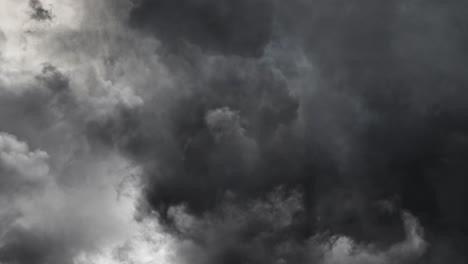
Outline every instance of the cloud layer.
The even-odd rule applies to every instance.
[[[468,6],[460,1],[308,0],[277,1],[273,0],[102,0],[41,0],[22,1],[5,0],[0,6],[0,263],[16,264],[219,263],[337,264],[346,263],[465,263],[466,255],[468,214],[464,206],[468,199],[464,192],[467,150],[466,74]]]

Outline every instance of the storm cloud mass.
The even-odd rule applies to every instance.
[[[468,5],[464,1],[404,0],[73,0],[1,0],[0,5],[0,264],[272,264],[418,264],[466,263],[468,259],[467,161],[468,157]]]

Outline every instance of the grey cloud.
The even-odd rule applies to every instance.
[[[44,8],[42,4],[39,0],[29,0],[29,5],[33,12],[31,15],[31,19],[32,18],[39,21],[47,20],[51,20],[53,17],[53,16],[50,10]]]
[[[50,166],[49,159],[55,158],[40,150],[30,150],[28,145],[11,135],[2,133],[0,139],[0,171],[1,175],[0,214],[0,262],[17,264],[28,263],[74,263],[76,256],[83,252],[91,252],[99,250],[109,241],[126,239],[126,232],[133,232],[134,225],[133,218],[132,203],[136,197],[123,197],[117,200],[117,193],[115,189],[120,180],[127,176],[128,170],[122,164],[122,160],[105,159],[95,154],[93,159],[87,160],[79,155],[73,157],[80,160],[72,162],[68,167],[78,169],[80,174],[75,173],[75,178],[73,182],[64,183],[54,174],[60,171]],[[71,168],[61,171],[65,173],[72,173]],[[124,184],[123,189],[133,188],[128,184]],[[75,168],[86,163],[86,168]],[[116,171],[120,167],[121,171]]]
[[[243,56],[257,56],[261,55],[272,34],[273,20],[273,2],[269,0],[239,1],[186,0],[168,1],[139,1],[137,5],[131,12],[130,21],[133,26],[155,33],[157,37],[167,42],[168,46],[177,46],[179,42],[188,41],[192,42],[206,50],[224,54],[237,54]]]
[[[41,185],[46,184],[50,180],[49,175],[49,167],[48,163],[49,155],[45,152],[40,150],[30,151],[28,146],[23,142],[18,141],[16,137],[4,133],[0,133],[0,168],[2,175],[2,194],[11,194],[12,191],[20,192],[23,187],[30,185]]]
[[[74,24],[60,15],[72,13],[56,2],[50,28],[41,28],[41,34],[21,35],[28,47],[47,35],[36,56],[50,60],[25,80],[8,76],[0,88],[0,130],[26,140],[32,149],[43,149],[49,154],[49,170],[57,176],[57,185],[79,190],[99,200],[98,179],[106,186],[116,181],[104,169],[123,161],[109,162],[109,156],[122,155],[126,161],[141,169],[142,196],[139,201],[139,219],[153,219],[162,225],[164,234],[171,238],[180,257],[172,262],[189,263],[427,263],[463,262],[466,254],[465,165],[467,143],[465,77],[467,6],[459,1],[309,0],[275,1],[264,0],[244,1],[179,0],[175,1],[83,1],[73,6],[82,12]],[[56,232],[43,234],[35,230],[14,229],[2,238],[2,257],[8,262],[33,261],[13,256],[32,256],[40,263],[70,261],[80,251],[95,251],[92,241],[102,235],[80,237],[93,224],[100,225],[119,214],[105,213],[106,203],[92,208],[78,206],[95,217],[85,218],[88,224],[63,225],[74,241],[64,244],[63,254],[57,254]],[[6,45],[16,37],[7,32],[5,54],[23,53]],[[49,14],[39,1],[31,1],[33,12]],[[46,32],[63,21],[70,23],[48,36]],[[50,216],[77,216],[69,210],[63,209]],[[0,221],[8,224],[17,216],[9,213]],[[65,200],[71,204],[84,197],[71,195]],[[20,172],[26,176],[27,161]],[[118,206],[110,202],[109,210]]]
[[[114,140],[131,158],[146,165],[148,203],[166,219],[169,207],[184,203],[190,213],[201,215],[215,208],[224,192],[231,191],[247,199],[260,197],[278,185],[302,189],[306,210],[304,223],[301,232],[307,237],[321,229],[347,234],[360,240],[388,244],[401,238],[403,229],[395,213],[376,209],[372,202],[397,196],[400,202],[398,206],[414,212],[425,225],[437,225],[441,196],[434,190],[439,188],[425,171],[433,159],[444,155],[431,147],[433,143],[442,146],[451,141],[451,128],[441,124],[440,114],[452,116],[451,126],[462,120],[462,114],[433,112],[431,104],[436,97],[420,98],[424,86],[437,91],[437,84],[421,79],[421,75],[432,77],[431,70],[419,72],[407,67],[412,64],[426,66],[423,55],[401,55],[405,50],[407,33],[415,23],[406,17],[409,11],[403,2],[371,1],[297,1],[273,4],[275,27],[262,57],[240,58],[227,51],[224,56],[211,53],[204,43],[181,31],[166,29],[177,12],[175,6],[160,4],[173,12],[153,16],[154,22],[143,23],[152,8],[142,9],[157,4],[148,1],[135,8],[132,14],[136,21],[138,12],[149,12],[141,16],[142,24],[133,26],[150,27],[156,31],[156,36],[165,30],[184,37],[195,45],[178,45],[176,49],[162,49],[163,60],[180,78],[175,83],[183,92],[173,100],[166,115],[154,104],[147,104],[137,111],[124,111],[120,118],[90,125],[90,135]],[[288,42],[303,50],[305,58],[312,66],[303,72],[298,60],[291,62],[284,58],[297,53],[288,51]],[[240,141],[231,136],[227,137],[234,146],[219,140],[219,136],[239,129],[255,148],[242,148]],[[237,112],[239,120],[233,120],[220,108]],[[359,197],[345,202],[350,204],[341,206],[348,193]],[[417,31],[421,38],[436,38],[432,35]],[[187,8],[183,12],[194,12],[195,18],[199,9]],[[202,38],[211,31],[194,32]],[[245,160],[241,156],[249,158],[249,167],[245,170]],[[448,45],[455,44],[451,39],[444,38]],[[172,43],[162,35],[162,42]],[[421,5],[414,10],[426,10]],[[420,16],[431,15],[424,12]]]

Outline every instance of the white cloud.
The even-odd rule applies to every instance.
[[[31,150],[27,143],[10,134],[0,132],[0,175],[3,187],[15,189],[6,197],[6,191],[0,192],[0,248],[16,230],[23,230],[32,234],[40,234],[47,241],[59,242],[68,252],[62,252],[63,256],[54,256],[58,258],[73,258],[73,254],[77,254],[76,263],[149,263],[150,258],[162,264],[161,259],[170,258],[169,254],[172,241],[170,236],[158,231],[157,219],[140,222],[136,221],[137,205],[141,192],[138,180],[139,169],[130,165],[125,159],[113,155],[106,157],[94,157],[93,161],[73,161],[71,165],[79,167],[86,163],[87,167],[79,170],[84,176],[70,185],[61,183],[48,164],[50,157],[46,152],[39,150]],[[31,185],[27,191],[20,191],[22,185]],[[41,185],[32,185],[32,181],[37,182],[40,180]],[[6,177],[10,171],[14,172],[13,177]]]
[[[319,251],[321,251],[323,264],[390,264],[399,263],[397,264],[409,263],[423,255],[429,244],[425,241],[422,228],[416,218],[408,212],[402,212],[402,218],[405,228],[406,240],[393,245],[386,250],[379,249],[370,244],[363,244],[355,242],[352,238],[344,236],[335,236],[327,243],[321,245]]]
[[[31,151],[26,143],[18,140],[15,136],[5,133],[0,133],[0,168],[8,172],[11,171],[17,174],[17,176],[27,181],[37,181],[46,177],[49,172],[49,167],[47,163],[50,156],[46,152],[39,150]]]

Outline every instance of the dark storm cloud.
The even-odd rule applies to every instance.
[[[464,251],[455,246],[466,238],[467,213],[462,207],[468,200],[468,196],[463,193],[466,152],[467,122],[466,95],[466,28],[468,7],[459,1],[438,2],[434,1],[318,1],[270,2],[273,19],[267,9],[250,8],[240,16],[244,2],[223,1],[218,4],[208,1],[143,1],[132,11],[131,24],[154,33],[171,47],[176,39],[184,39],[206,50],[215,50],[225,56],[217,55],[216,63],[193,55],[190,45],[179,45],[177,49],[169,49],[168,64],[183,72],[184,82],[180,85],[190,87],[190,94],[175,100],[161,126],[153,125],[157,107],[147,106],[139,112],[124,112],[121,117],[103,124],[94,123],[89,130],[105,138],[113,138],[131,157],[145,165],[148,182],[147,195],[149,204],[165,217],[172,206],[184,204],[190,213],[201,216],[217,207],[226,192],[232,191],[247,200],[263,197],[275,187],[300,188],[304,210],[300,234],[305,238],[321,230],[328,230],[383,245],[402,238],[402,227],[397,215],[401,208],[409,210],[422,220],[435,244],[447,234],[457,234],[444,242],[454,250],[453,257],[461,260]],[[275,44],[289,42],[297,43],[313,66],[316,82],[293,84],[298,75],[295,68],[281,60],[281,55],[270,54],[250,59],[240,59],[231,55],[266,48],[269,41]],[[375,204],[391,199],[396,209],[385,210]],[[242,23],[252,23],[269,26],[251,28]],[[249,17],[257,11],[263,13],[255,21]],[[243,37],[251,39],[245,43],[258,43],[254,46],[243,43]],[[231,16],[222,16],[224,7]],[[247,33],[238,36],[240,27]]]
[[[172,207],[169,211],[168,215],[172,220],[178,236],[187,239],[193,239],[196,243],[196,247],[181,249],[178,253],[186,263],[312,263],[411,263],[423,254],[427,246],[424,240],[424,233],[414,216],[403,212],[399,221],[403,222],[405,234],[403,239],[388,247],[382,249],[376,244],[362,244],[348,237],[340,235],[332,236],[318,234],[303,240],[303,230],[304,210],[301,193],[297,191],[287,191],[280,188],[273,191],[261,199],[246,201],[242,198],[232,193],[228,193],[216,209],[208,212],[199,218],[185,212],[185,206]]]
[[[138,2],[137,6],[131,12],[130,21],[132,25],[154,33],[169,46],[176,46],[185,41],[192,42],[206,50],[224,54],[236,54],[244,56],[258,56],[262,54],[265,46],[268,42],[272,33],[273,19],[273,4],[271,0],[241,0],[237,1],[223,0],[178,0],[174,1],[168,0],[147,0]]]
[[[153,202],[164,211],[170,206],[186,201],[191,209],[200,213],[215,205],[216,198],[229,188],[253,193],[272,184],[260,178],[268,176],[260,174],[255,170],[265,170],[260,159],[269,141],[274,140],[276,130],[295,119],[297,108],[297,101],[288,91],[285,80],[275,72],[267,62],[259,62],[248,59],[228,59],[221,57],[196,59],[186,72],[192,83],[190,93],[186,95],[179,95],[172,103],[167,111],[161,112],[156,103],[148,103],[155,106],[132,111],[123,110],[119,118],[102,123],[96,122],[90,126],[90,133],[105,139],[113,139],[119,144],[134,158],[144,160],[148,170],[150,183],[155,189],[150,195]]]
[[[401,193],[403,205],[420,212],[436,222],[440,217],[440,210],[451,210],[456,203],[443,203],[436,193],[446,193],[437,182],[459,182],[451,187],[456,191],[456,185],[464,183],[453,171],[465,171],[464,167],[453,163],[449,165],[442,160],[464,159],[465,148],[463,143],[453,143],[466,135],[466,107],[458,98],[466,98],[466,77],[464,63],[468,55],[465,49],[461,47],[466,40],[466,18],[460,18],[468,11],[467,6],[456,1],[441,3],[433,1],[399,2],[377,1],[357,2],[327,1],[315,17],[320,21],[305,41],[311,56],[316,57],[324,76],[331,81],[331,88],[359,97],[375,118],[367,127],[367,131],[360,136],[362,145],[367,148],[364,153],[368,167],[364,173],[368,175],[367,180],[376,183],[370,188],[380,188],[384,191]],[[432,175],[439,170],[445,171],[446,176],[438,175]],[[466,197],[457,197],[466,201]],[[334,11],[327,12],[327,8]]]
[[[367,193],[359,193],[361,187],[346,162],[354,153],[348,154],[346,149],[354,145],[350,143],[362,129],[360,125],[348,120],[366,112],[360,108],[359,103],[345,94],[318,91],[313,104],[295,95],[288,76],[283,75],[275,58],[251,59],[226,56],[205,56],[192,50],[187,57],[177,55],[169,56],[171,68],[182,76],[180,85],[188,85],[190,92],[177,94],[176,98],[171,98],[168,109],[162,108],[158,98],[146,100],[145,105],[136,110],[122,109],[118,115],[109,120],[96,120],[88,125],[88,136],[119,148],[127,155],[144,166],[144,178],[146,182],[146,203],[159,213],[169,230],[178,235],[181,231],[171,214],[176,206],[184,205],[189,215],[202,218],[224,208],[225,196],[233,192],[237,198],[233,201],[242,215],[246,209],[242,205],[258,200],[262,202],[274,189],[281,186],[287,190],[298,190],[303,194],[296,199],[304,209],[291,215],[291,224],[264,237],[266,231],[262,227],[269,229],[270,223],[256,225],[256,220],[248,221],[238,229],[222,224],[213,231],[213,241],[222,241],[224,237],[234,237],[241,236],[220,247],[214,246],[221,242],[201,248],[210,256],[204,263],[214,263],[232,258],[234,262],[251,261],[255,263],[267,263],[284,257],[288,263],[295,263],[294,256],[298,258],[297,263],[306,263],[306,249],[301,246],[315,234],[329,230],[333,233],[346,234],[364,241],[377,241],[378,246],[387,246],[403,238],[403,227],[399,217],[399,206],[393,211],[384,210],[370,199],[389,198],[385,196],[367,197]],[[188,237],[203,246],[203,231],[209,229],[211,221]],[[247,232],[249,239],[243,240],[241,232]],[[263,253],[275,250],[280,250],[270,256]],[[298,75],[297,70],[290,70],[292,76]],[[217,228],[230,230],[226,235]],[[280,241],[288,241],[290,245],[282,245]],[[304,101],[311,105],[300,105]]]
[[[460,176],[467,170],[460,160],[466,160],[466,148],[464,140],[468,132],[465,125],[467,118],[466,104],[462,102],[467,95],[466,61],[468,54],[464,46],[467,40],[467,6],[459,1],[436,2],[431,1],[302,1],[300,10],[312,10],[308,18],[295,16],[299,9],[288,10],[285,27],[292,27],[303,42],[311,58],[317,63],[317,67],[329,90],[359,99],[371,117],[354,138],[353,161],[344,173],[359,186],[361,192],[373,196],[397,194],[400,198],[401,206],[410,210],[420,218],[425,226],[438,235],[445,232],[456,234],[450,244],[452,248],[457,248],[466,235],[466,211],[459,207],[466,202],[468,197],[459,191],[460,186],[466,186],[465,178]],[[306,108],[317,107],[317,101],[312,97],[304,104]],[[349,122],[333,119],[340,124]],[[347,134],[353,133],[353,128]]]
[[[75,32],[61,33],[62,49],[91,49],[92,58],[104,53],[105,63],[90,62],[97,70],[85,75],[90,81],[77,82],[85,86],[103,86],[103,94],[114,96],[108,89],[116,92],[116,113],[81,117],[84,108],[72,92],[70,78],[59,69],[47,63],[33,81],[37,87],[18,94],[6,89],[0,95],[0,130],[25,138],[34,146],[41,146],[42,138],[35,134],[62,122],[87,135],[86,142],[91,151],[116,151],[141,167],[144,195],[140,201],[141,217],[157,217],[167,234],[184,242],[176,247],[182,263],[208,264],[215,263],[324,263],[464,263],[467,257],[468,197],[465,192],[468,151],[467,67],[468,5],[461,1],[311,0],[272,1],[266,0],[140,0],[130,7],[127,28],[114,25],[119,34],[118,45],[106,47],[106,41],[115,40],[101,31],[67,42]],[[56,236],[32,230],[15,229],[2,235],[0,263],[66,263],[72,256],[73,242],[65,243],[63,250]],[[37,1],[29,1],[37,20],[51,19],[51,14]],[[107,77],[128,78],[124,84],[132,93],[126,94]],[[80,64],[89,59],[78,52],[71,60]],[[123,34],[129,34],[144,41],[128,44]],[[107,19],[128,17],[113,14],[111,7]],[[82,21],[94,28],[96,20]],[[24,117],[22,123],[16,120],[18,114]]]
[[[198,244],[203,249],[182,253],[189,263],[241,263],[245,262],[260,263],[275,263],[283,258],[289,260],[304,261],[306,257],[291,234],[295,231],[295,225],[296,215],[303,212],[300,194],[296,192],[286,192],[278,188],[263,199],[240,203],[234,194],[228,194],[218,208],[208,213],[199,219],[195,218],[192,222],[186,220],[192,218],[184,212],[183,207],[173,207],[169,212],[169,217],[174,221],[174,225],[182,237],[195,238]],[[295,245],[288,248],[288,244]]]

